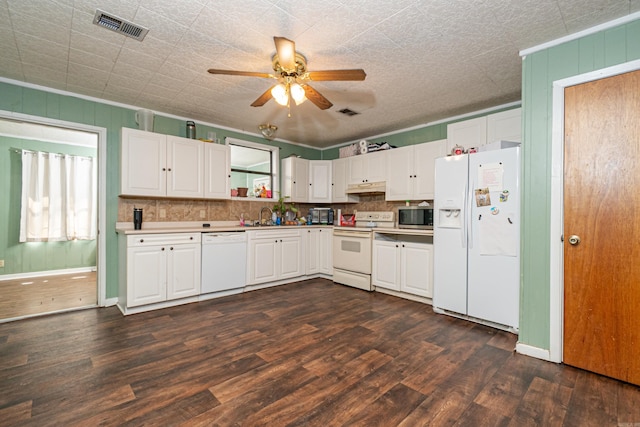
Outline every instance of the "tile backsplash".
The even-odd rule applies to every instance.
[[[231,221],[238,220],[243,213],[246,220],[257,220],[261,209],[265,206],[272,208],[275,202],[255,199],[241,200],[237,199],[227,200],[205,200],[126,198],[119,198],[118,213],[118,222],[133,222],[133,208],[143,208],[143,222],[150,222],[215,221]],[[366,211],[396,211],[399,206],[404,206],[404,202],[386,202],[382,194],[360,196],[360,202],[355,204],[341,204],[321,205],[331,207],[335,209],[341,209],[345,213],[351,213],[355,210]],[[306,215],[311,207],[317,206],[314,204],[296,204],[300,211],[301,215]]]

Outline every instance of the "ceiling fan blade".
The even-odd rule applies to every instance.
[[[245,76],[253,77],[270,78],[276,78],[272,74],[259,72],[243,71],[230,70],[214,69],[209,69],[208,72],[212,74],[232,75]]]
[[[337,70],[315,71],[308,72],[307,75],[310,80],[317,81],[360,81],[365,80],[366,74],[363,69],[347,69],[345,70]]]
[[[292,41],[283,37],[274,37],[274,41],[278,57],[279,62],[281,67],[286,70],[291,71],[296,69],[296,65],[295,58],[296,54],[295,49],[295,43]]]
[[[272,91],[273,86],[271,86],[271,87],[256,99],[251,105],[253,107],[260,107],[262,106],[272,98],[271,89]]]
[[[305,96],[313,103],[319,108],[323,110],[330,108],[333,104],[325,97],[310,86],[308,85],[302,85],[305,92]]]

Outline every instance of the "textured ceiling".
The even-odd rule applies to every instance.
[[[639,11],[640,0],[305,0],[292,1],[278,0],[0,0],[0,76],[12,79],[108,100],[257,134],[257,125],[268,122],[279,126],[276,138],[321,147],[373,136],[519,100],[521,81],[521,62],[519,51]],[[306,56],[309,71],[363,67],[368,76],[361,82],[313,82],[313,87],[335,104],[324,112],[309,102],[291,108],[291,115],[272,100],[259,109],[249,105],[274,82],[266,78],[208,75],[208,67],[271,73],[271,58],[274,53],[273,35],[294,39],[297,51]],[[96,7],[150,29],[143,43],[92,24]],[[351,118],[337,112],[345,107],[361,113]]]

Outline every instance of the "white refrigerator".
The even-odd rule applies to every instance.
[[[434,226],[434,276],[433,307],[436,312],[462,317],[491,324],[506,330],[517,331],[519,318],[520,260],[520,146],[499,149],[436,159],[435,171]]]

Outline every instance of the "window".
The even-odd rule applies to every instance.
[[[230,146],[231,166],[231,187],[233,191],[240,188],[247,188],[247,197],[259,197],[276,198],[279,190],[279,179],[278,174],[279,152],[279,148],[261,144],[239,140],[232,138],[226,138],[226,143]]]

